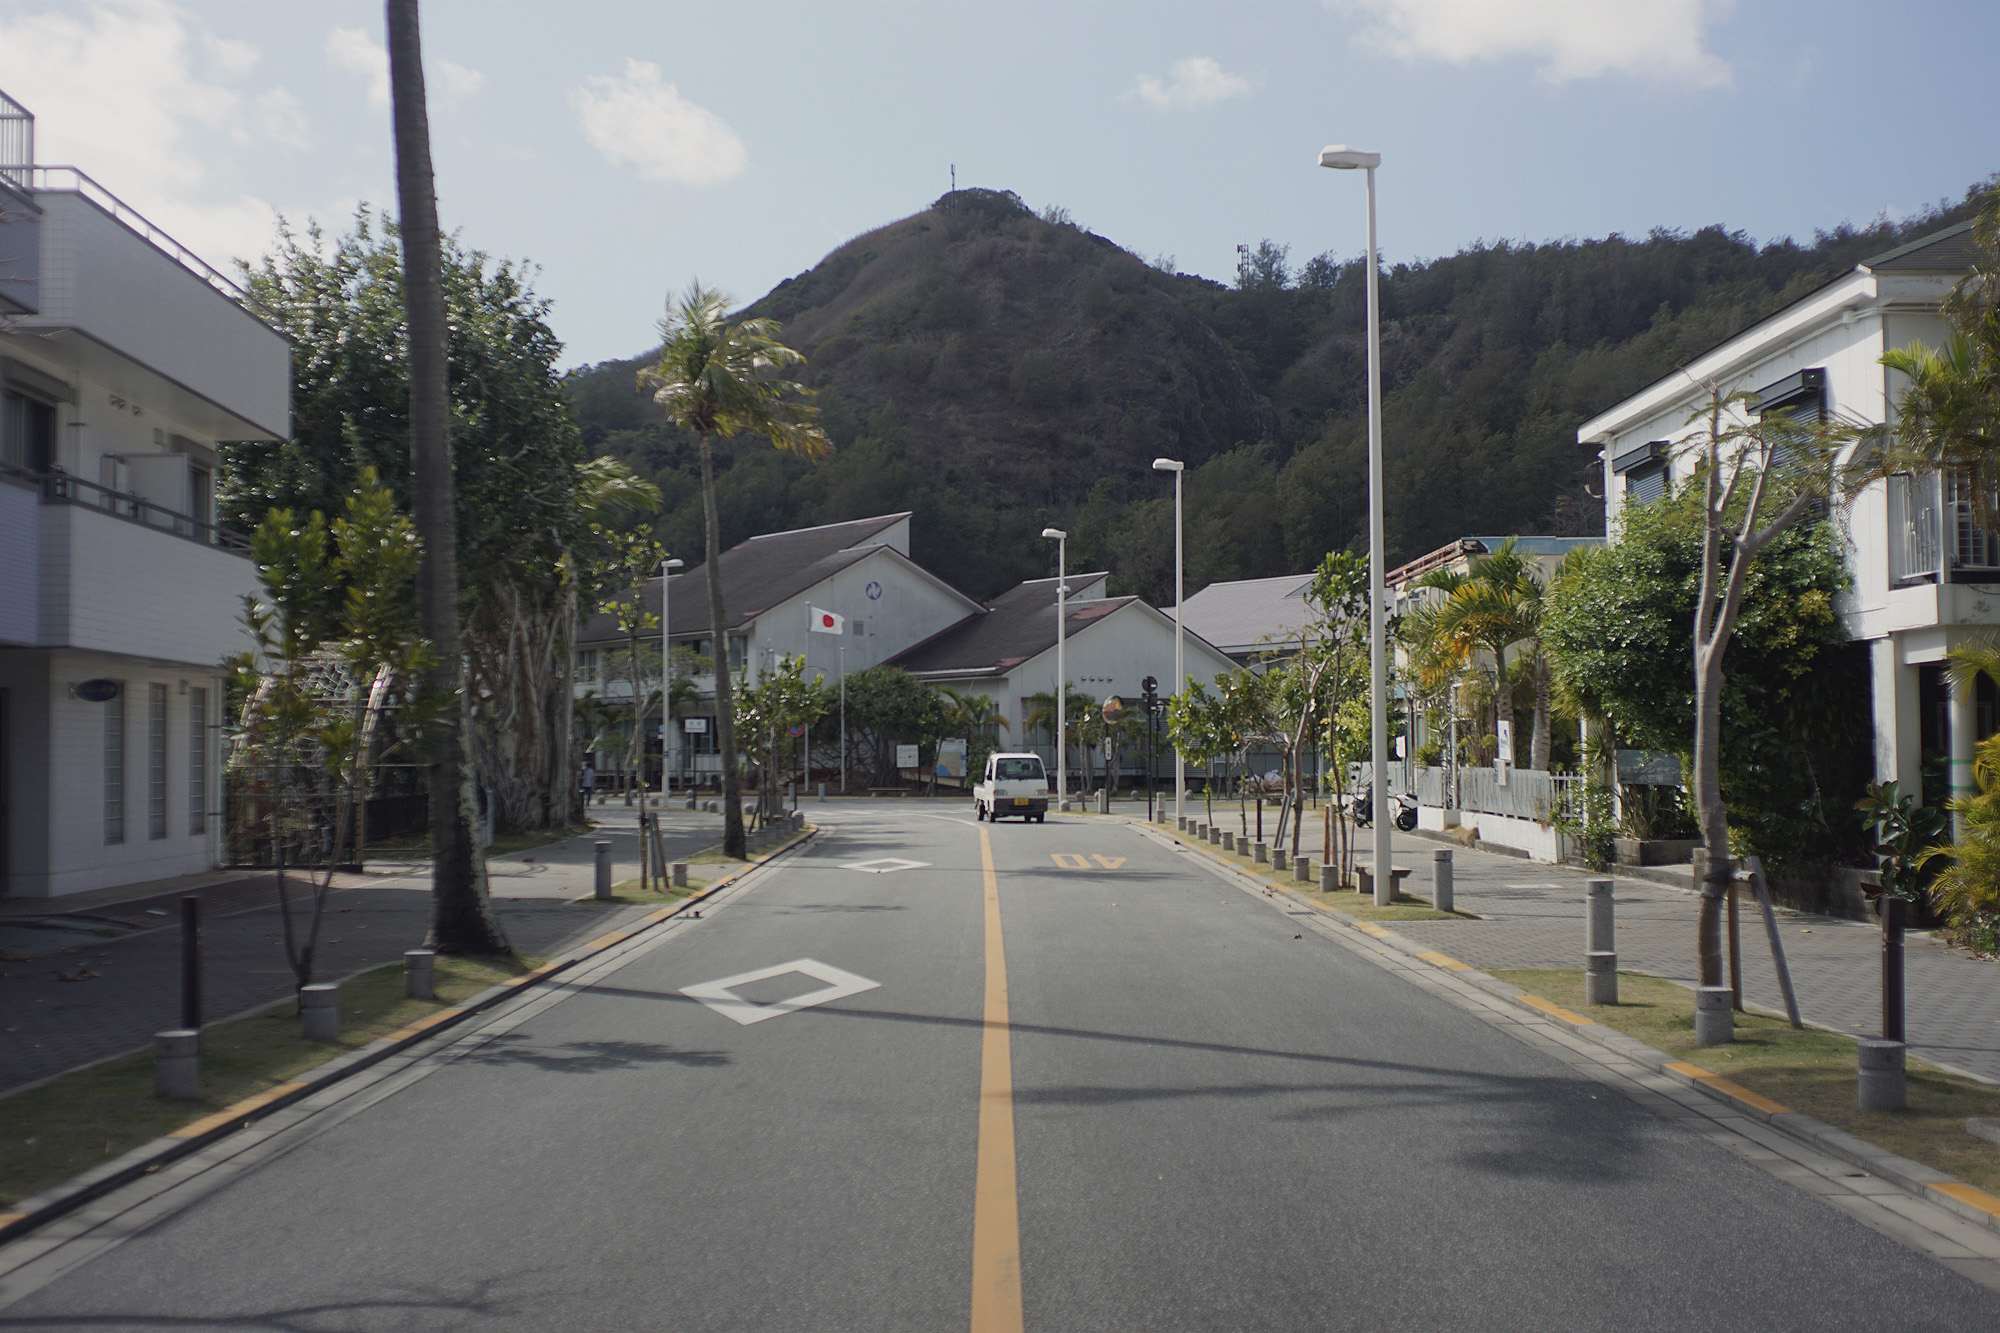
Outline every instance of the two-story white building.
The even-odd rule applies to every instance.
[[[290,430],[290,350],[286,339],[246,310],[241,290],[78,170],[32,165],[32,116],[1,93],[0,100],[0,334],[0,893],[43,898],[206,871],[218,864],[221,814],[218,734],[226,657],[245,647],[240,600],[258,587],[243,539],[216,527],[212,505],[218,441],[282,439]]]
[[[1608,528],[1615,539],[1626,503],[1650,501],[1693,473],[1696,460],[1681,447],[1696,430],[1688,420],[1706,400],[1701,383],[1754,393],[1762,410],[1785,408],[1804,421],[1835,417],[1893,425],[1902,378],[1880,364],[1885,351],[1915,343],[1939,346],[1948,334],[1940,303],[1972,265],[1970,222],[1946,228],[1879,255],[1694,360],[1683,373],[1660,380],[1580,427],[1579,441],[1602,446]],[[1847,630],[1870,651],[1876,776],[1917,790],[1926,754],[1949,756],[1954,790],[1970,790],[1974,744],[1995,729],[1993,689],[1984,681],[1974,697],[1962,698],[1945,686],[1942,662],[1950,647],[2000,627],[2000,539],[1978,530],[1961,480],[1946,476],[1873,482],[1850,499],[1845,522],[1852,587],[1840,606]]]

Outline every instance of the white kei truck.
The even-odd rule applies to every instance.
[[[1034,754],[1000,753],[989,757],[981,782],[974,787],[975,819],[996,822],[1003,818],[1018,817],[1040,823],[1045,821],[1050,796],[1047,774],[1040,756]]]

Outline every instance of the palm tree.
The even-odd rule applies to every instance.
[[[1495,732],[1508,696],[1506,652],[1517,644],[1526,644],[1532,662],[1535,698],[1530,769],[1546,770],[1550,744],[1551,672],[1541,645],[1540,628],[1545,588],[1511,537],[1491,554],[1473,559],[1466,574],[1445,573],[1428,576],[1418,584],[1444,593],[1440,602],[1417,613],[1414,626],[1442,657],[1462,668],[1470,665],[1479,651],[1490,653],[1494,659]]]
[[[1098,708],[1097,701],[1079,690],[1070,687],[1066,692],[1063,711],[1066,734],[1055,739],[1066,757],[1073,743],[1080,746],[1082,721]],[[1026,731],[1046,730],[1053,734],[1057,720],[1056,694],[1053,690],[1037,692],[1027,698],[1024,722]],[[1073,769],[1066,761],[1063,766],[1067,772],[1083,773],[1081,765]],[[1057,801],[1066,800],[1068,793],[1058,793]],[[1088,757],[1086,750],[1080,757],[1087,763]],[[1088,787],[1088,774],[1084,784]]]
[[[418,581],[420,631],[436,650],[427,683],[434,697],[458,701],[440,712],[433,734],[428,772],[432,855],[432,915],[427,945],[445,953],[502,954],[511,951],[489,901],[484,858],[476,836],[477,807],[465,742],[469,724],[461,627],[447,373],[447,333],[440,238],[430,148],[417,0],[388,0],[386,17],[409,363],[409,421],[412,470],[412,520],[424,548]]]
[[[963,735],[971,749],[971,743],[990,729],[1006,729],[1009,725],[991,696],[974,694],[945,685],[934,686],[946,706],[941,717],[941,737]],[[935,765],[931,785],[933,795],[936,790]]]
[[[723,783],[726,855],[740,858],[745,851],[727,639],[727,621],[719,565],[719,530],[713,473],[713,440],[748,433],[764,436],[778,449],[817,459],[832,448],[805,399],[809,391],[779,373],[804,362],[802,355],[777,341],[778,322],[767,319],[730,320],[726,295],[695,283],[681,296],[662,325],[662,345],[655,365],[639,372],[638,380],[676,425],[698,436],[704,523],[704,557],[716,670],[717,736]]]

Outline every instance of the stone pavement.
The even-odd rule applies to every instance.
[[[1393,922],[1394,930],[1481,969],[1582,967],[1585,948],[1585,891],[1592,874],[1572,867],[1545,865],[1499,854],[1454,848],[1455,907],[1480,919]],[[1912,1050],[1934,1062],[2000,1082],[2000,965],[1945,946],[1927,931],[1906,936],[1906,1027]],[[1880,930],[1876,925],[1777,909],[1777,918],[1803,1019],[1856,1036],[1875,1036],[1880,1030]],[[1694,985],[1696,978],[1696,895],[1649,880],[1615,880],[1618,966]],[[1738,901],[1745,1003],[1782,1014],[1783,1003],[1755,895],[1745,892]],[[1405,890],[1428,899],[1433,855],[1443,844],[1398,833],[1394,842],[1396,863],[1414,869]]]
[[[178,893],[192,891],[203,897],[204,1004],[210,1022],[234,1017],[286,998],[296,984],[286,958],[272,872],[216,877],[200,885],[178,885],[167,895],[49,901],[42,909],[72,928],[56,931],[19,925],[25,904],[11,903],[0,932],[0,1093],[139,1047],[179,1021]],[[575,903],[593,891],[595,840],[611,840],[615,881],[637,876],[637,813],[615,802],[591,808],[598,828],[588,835],[488,861],[492,896],[511,944],[523,954],[552,955],[650,909],[642,907],[601,907]],[[429,920],[428,873],[422,866],[383,866],[384,873],[339,877],[327,903],[315,969],[318,978],[331,979],[393,961],[422,942]],[[669,858],[684,858],[721,840],[721,816],[675,809],[665,813],[664,834]],[[309,916],[295,899],[296,921]]]

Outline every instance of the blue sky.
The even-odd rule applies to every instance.
[[[476,248],[535,263],[570,365],[643,352],[668,294],[697,276],[748,301],[849,237],[916,210],[958,183],[1016,190],[1032,207],[1065,206],[1078,222],[1149,258],[1171,254],[1181,269],[1227,280],[1237,244],[1273,237],[1299,260],[1328,249],[1351,257],[1363,242],[1361,180],[1313,166],[1320,146],[1340,140],[1381,150],[1380,233],[1389,262],[1447,254],[1482,238],[1544,239],[1720,224],[1765,239],[1915,211],[2000,170],[2000,125],[1982,95],[2000,39],[2000,5],[1908,0],[1895,4],[1800,0],[1332,0],[1325,3],[1042,3],[1037,0],[709,0],[425,0],[424,21],[442,219]],[[326,0],[0,0],[0,87],[37,112],[40,161],[77,165],[218,265],[268,247],[276,213],[339,225],[360,201],[392,200],[379,4]]]

